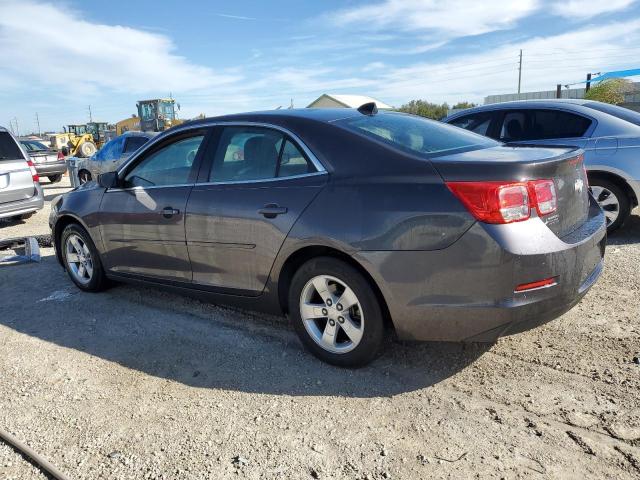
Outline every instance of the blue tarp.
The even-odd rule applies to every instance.
[[[621,78],[640,75],[640,67],[635,69],[622,70],[618,71],[606,72],[598,76],[591,79],[590,82],[592,83],[614,78]],[[576,82],[569,85],[584,84],[588,82],[586,80],[584,81]]]

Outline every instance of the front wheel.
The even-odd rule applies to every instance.
[[[61,238],[60,245],[64,265],[71,279],[82,291],[95,292],[103,290],[107,284],[107,280],[96,248],[87,231],[79,225],[75,224],[70,224],[63,230]]]
[[[79,148],[79,152],[81,157],[89,158],[90,157],[94,154],[96,153],[96,146],[92,143],[88,141],[86,141],[81,144]]]
[[[615,183],[605,180],[596,178],[590,181],[590,188],[593,195],[597,202],[603,210],[606,216],[607,232],[610,233],[620,228],[630,213],[630,202],[629,198],[623,190]]]
[[[316,356],[325,362],[344,367],[361,367],[372,361],[379,353],[384,335],[384,322],[381,307],[372,287],[363,275],[346,262],[330,257],[318,257],[303,264],[293,277],[289,292],[289,312],[296,332],[305,346]]]

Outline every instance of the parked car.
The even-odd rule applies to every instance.
[[[76,163],[79,183],[83,184],[89,181],[96,179],[98,174],[114,171],[133,153],[158,133],[151,132],[127,132],[107,142],[98,152],[89,158],[80,158],[76,159]]]
[[[112,279],[154,285],[251,309],[288,314],[303,343],[322,360],[344,366],[364,365],[375,357],[390,324],[402,340],[491,341],[553,319],[573,307],[601,275],[606,234],[605,216],[588,191],[581,150],[570,148],[509,148],[495,141],[445,124],[395,112],[378,112],[373,103],[357,109],[310,109],[241,114],[195,121],[171,129],[148,142],[117,170],[58,198],[53,204],[50,223],[58,259],[80,290],[99,291]]]
[[[32,160],[27,157],[17,141],[10,132],[0,126],[0,218],[14,217],[27,218],[44,206],[43,192],[39,182],[38,174]]]
[[[564,145],[582,148],[585,152],[585,164],[587,169],[590,188],[605,213],[609,232],[614,231],[622,225],[640,198],[640,113],[621,107],[589,100],[559,100],[534,100],[510,102],[481,106],[456,113],[445,119],[445,122],[510,144],[547,146],[552,145]]]
[[[51,149],[39,141],[22,139],[21,138],[20,143],[26,151],[29,157],[33,162],[39,177],[47,177],[51,183],[59,182],[67,169],[64,155],[61,152]]]

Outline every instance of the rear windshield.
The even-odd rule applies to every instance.
[[[457,127],[416,116],[397,113],[380,113],[373,116],[365,115],[338,120],[335,123],[353,131],[360,133],[396,147],[420,154],[426,154],[431,157],[440,154],[484,148],[500,145],[500,143]]]
[[[585,103],[584,106],[588,108],[606,113],[626,121],[634,124],[640,126],[640,113],[626,108],[604,103],[595,102],[593,103]]]
[[[20,159],[24,159],[23,154],[21,150],[13,139],[8,132],[0,132],[0,160],[13,159],[11,160]]]

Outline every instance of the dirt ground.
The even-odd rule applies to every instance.
[[[26,442],[74,479],[177,479],[226,478],[271,479],[555,478],[640,479],[640,364],[633,362],[640,354],[640,217],[638,210],[627,228],[610,238],[604,276],[576,308],[542,328],[499,340],[496,345],[405,344],[389,341],[382,356],[367,369],[345,370],[325,365],[306,353],[283,319],[224,308],[149,289],[120,285],[100,294],[85,294],[75,288],[55,259],[51,248],[42,248],[42,263],[0,268],[0,427]],[[0,478],[25,480],[47,478],[11,449],[0,442]],[[46,210],[26,221],[0,225],[0,237],[47,232]],[[61,187],[44,185],[51,199]]]

